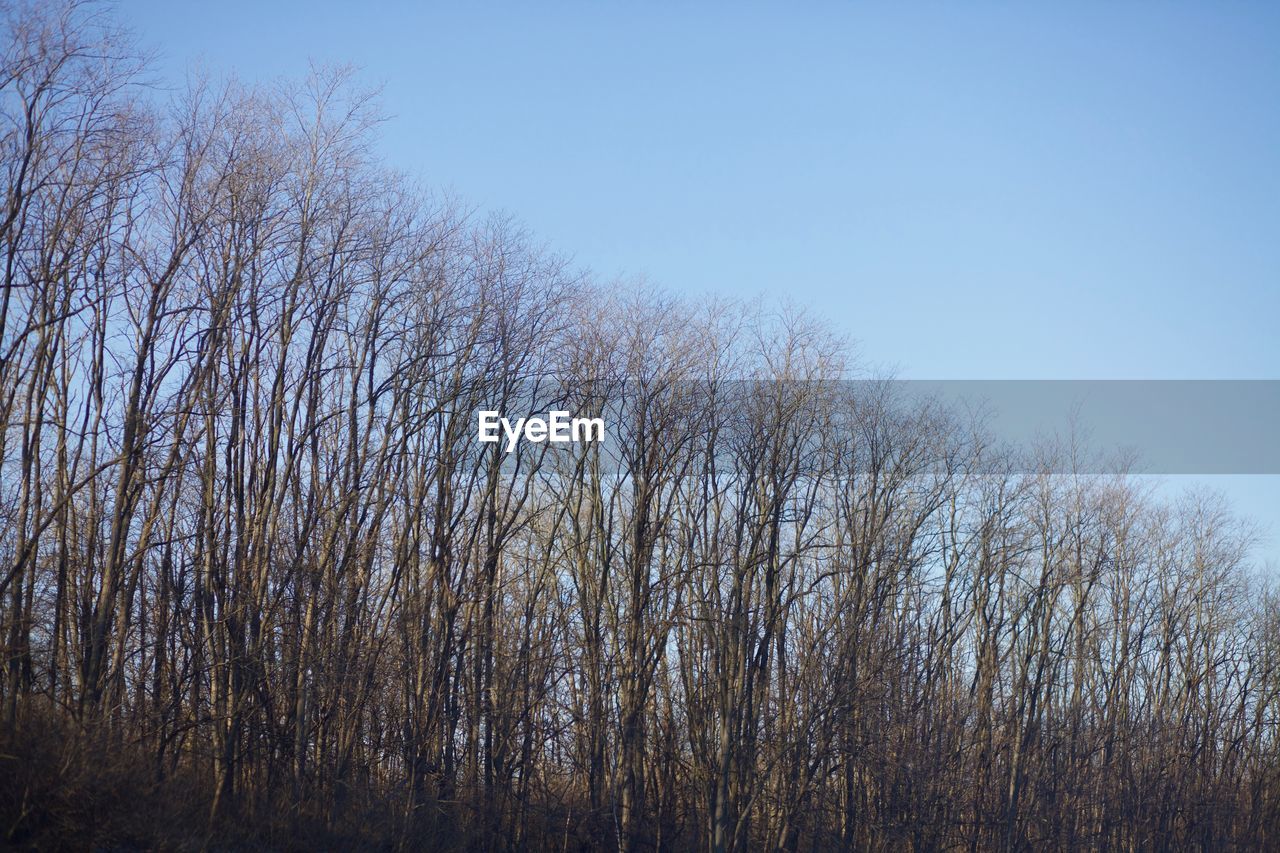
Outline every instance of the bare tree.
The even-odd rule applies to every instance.
[[[372,155],[375,103],[346,70],[316,70],[297,84],[260,87],[198,82],[170,104],[136,86],[144,65],[99,6],[6,6],[0,77],[3,288],[0,304],[0,645],[3,652],[0,829],[11,846],[585,849],[1266,849],[1280,843],[1280,629],[1274,589],[1248,565],[1252,531],[1209,493],[1164,501],[1123,472],[1083,475],[1071,446],[1026,456],[995,448],[981,424],[936,402],[901,397],[888,380],[848,384],[849,347],[802,312],[675,298],[653,288],[594,283],[503,217],[481,218],[391,172]],[[606,421],[603,442],[478,442],[477,411],[518,418],[561,410]]]

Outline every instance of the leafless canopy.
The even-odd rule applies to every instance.
[[[1123,476],[1067,477],[995,454],[970,423],[884,393],[844,393],[845,347],[806,317],[593,285],[505,220],[467,217],[374,161],[367,142],[377,114],[342,73],[315,73],[293,88],[198,84],[166,108],[137,86],[142,64],[96,6],[6,6],[0,73],[0,668],[0,831],[9,844],[536,849],[1170,849],[1280,846],[1280,625],[1274,598],[1247,570],[1248,533],[1210,496],[1161,503]],[[559,407],[607,417],[612,441],[563,447],[477,444],[474,411],[483,406],[519,415]]]

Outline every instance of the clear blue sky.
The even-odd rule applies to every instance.
[[[162,75],[176,81],[195,63],[250,79],[300,75],[310,61],[356,63],[367,81],[384,85],[382,147],[388,161],[487,209],[508,209],[555,248],[605,277],[641,275],[674,291],[788,297],[809,306],[858,341],[864,360],[919,378],[1280,378],[1280,5],[1258,3],[729,4],[497,3],[145,2],[119,6],[144,45],[159,50]],[[1275,477],[1221,480],[1241,506],[1280,532],[1280,485]]]

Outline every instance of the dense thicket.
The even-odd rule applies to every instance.
[[[1248,536],[1211,497],[1157,502],[1124,476],[1067,476],[1061,459],[1005,456],[941,407],[895,399],[891,384],[847,391],[841,344],[807,319],[592,286],[507,223],[464,216],[378,165],[366,149],[374,116],[341,75],[319,73],[293,89],[197,85],[163,112],[139,90],[130,48],[92,8],[8,8],[0,89],[0,274],[0,662],[0,831],[11,845],[78,844],[682,849],[1133,849],[1280,845],[1280,621],[1274,600],[1247,570]],[[604,444],[522,444],[514,453],[474,440],[479,406],[517,416],[556,407],[605,416],[613,436]]]

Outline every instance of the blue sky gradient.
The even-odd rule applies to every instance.
[[[143,44],[159,53],[158,78],[177,82],[195,65],[248,79],[299,76],[310,61],[357,64],[366,82],[383,85],[382,154],[391,163],[486,210],[510,210],[544,241],[604,277],[642,277],[677,292],[786,298],[807,306],[857,341],[863,361],[909,378],[1148,379],[1280,378],[1280,5],[1263,3],[843,4],[513,4],[188,3],[147,0],[119,7]],[[1280,531],[1280,477],[1235,477],[1218,481],[1245,511]]]

